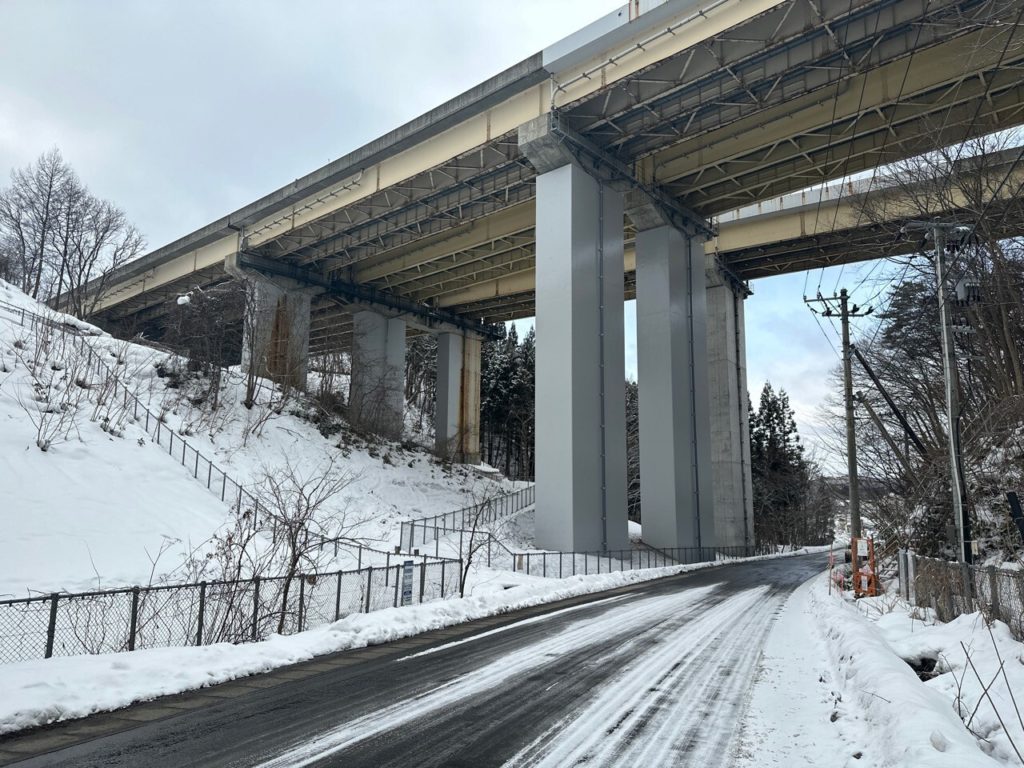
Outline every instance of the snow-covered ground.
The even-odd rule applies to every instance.
[[[0,311],[0,516],[5,535],[0,540],[0,596],[22,597],[35,592],[72,591],[148,583],[161,575],[172,577],[183,561],[226,523],[229,507],[210,492],[146,433],[143,422],[124,421],[115,429],[104,429],[105,410],[94,403],[100,381],[90,381],[92,388],[78,393],[72,380],[80,355],[53,333],[50,348],[39,352],[46,339],[9,311]],[[52,311],[0,280],[0,301],[90,332],[88,342],[163,422],[245,487],[256,484],[264,473],[279,473],[286,463],[306,471],[330,464],[350,482],[325,506],[324,513],[344,521],[345,532],[386,549],[395,538],[401,518],[429,516],[465,506],[510,489],[517,485],[460,468],[446,469],[426,453],[391,443],[372,445],[345,430],[326,439],[310,421],[295,414],[309,408],[300,397],[292,397],[279,414],[259,407],[250,410],[242,407],[242,378],[236,371],[228,376],[221,393],[221,407],[212,413],[192,405],[181,389],[171,389],[156,367],[174,363],[173,358],[152,348],[120,342],[73,318]],[[68,400],[75,415],[73,427],[45,452],[37,448],[37,419],[42,404]],[[42,400],[28,368],[37,361],[50,390]],[[263,401],[280,400],[280,394],[267,385],[262,390]],[[339,561],[332,567],[348,567],[353,564]]]
[[[1018,705],[1024,704],[1024,644],[1015,641],[1000,621],[989,627],[978,613],[944,624],[935,622],[929,611],[913,608],[893,595],[853,601],[848,594],[830,593],[826,577],[809,581],[787,603],[766,646],[743,724],[744,746],[736,761],[738,767],[819,765],[868,767],[959,768],[1024,764],[1016,750],[1024,751],[1024,727]],[[922,682],[910,664],[924,659],[938,660],[935,678]]]

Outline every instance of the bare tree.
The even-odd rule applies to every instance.
[[[962,459],[977,539],[1004,550],[1009,518],[1004,514],[979,514],[985,507],[1003,509],[1002,491],[1024,477],[1024,446],[1019,435],[1024,419],[1024,306],[1019,299],[1024,288],[1024,246],[1008,237],[1024,220],[1024,205],[1016,194],[1020,135],[1005,134],[973,140],[895,164],[885,176],[885,189],[862,199],[859,214],[881,233],[882,240],[906,243],[899,226],[906,220],[940,218],[962,224],[969,237],[950,241],[947,281],[957,287],[951,309],[958,329],[955,340],[962,415],[960,421]],[[876,329],[856,345],[914,431],[911,439],[861,365],[855,367],[855,387],[861,390],[861,413],[857,429],[859,462],[862,476],[886,494],[871,506],[877,526],[900,541],[932,555],[947,552],[953,519],[949,501],[945,404],[933,264],[920,254],[932,247],[923,242],[918,253],[893,258],[902,268],[900,281],[890,289]]]
[[[10,277],[28,295],[37,298],[44,287],[48,250],[60,207],[73,173],[59,151],[55,148],[39,157],[31,166],[11,171],[11,186],[0,191],[0,247],[11,270]]]
[[[10,185],[0,191],[0,276],[14,283],[33,298],[60,299],[61,306],[70,312],[82,316],[89,314],[103,296],[111,271],[139,255],[144,247],[143,238],[118,207],[91,194],[56,148],[24,168],[12,171]]]
[[[285,579],[281,597],[281,613],[277,632],[283,632],[291,581],[303,573],[317,570],[324,552],[322,540],[347,537],[352,533],[356,523],[349,516],[347,506],[338,498],[347,486],[357,479],[354,473],[341,469],[335,456],[331,455],[320,465],[309,468],[300,467],[289,457],[285,457],[283,466],[264,469],[253,490],[259,505],[259,528],[270,533],[274,555],[271,560]]]

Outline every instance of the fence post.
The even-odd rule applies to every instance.
[[[335,621],[340,620],[340,612],[341,592],[343,573],[344,572],[339,570],[337,574],[337,582],[335,608]],[[335,547],[337,547],[337,542],[335,542]]]
[[[130,624],[128,643],[128,651],[134,651],[135,649],[138,615],[138,608],[140,588],[135,585],[132,589]]]
[[[45,658],[51,658],[53,653],[59,594],[52,592],[49,618],[47,631],[47,635],[45,653]]]
[[[440,592],[441,597],[444,598],[445,596],[445,571],[446,561],[442,559],[441,564]]]
[[[425,591],[426,571],[427,564],[425,558],[421,563],[420,578],[419,603],[422,604]]]
[[[1000,602],[997,569],[993,566],[988,566],[986,569],[989,581],[990,603],[990,608],[993,618],[1001,618]]]
[[[913,605],[918,606],[918,599],[916,585],[916,556],[912,550],[908,550],[907,564],[908,570],[908,588],[910,593],[909,602]]]
[[[200,583],[200,598],[198,614],[198,625],[196,639],[196,645],[200,647],[203,643],[203,633],[205,613],[205,602],[207,582],[205,581]]]
[[[256,576],[254,579],[254,586],[253,609],[251,632],[252,640],[254,643],[258,638],[258,619],[260,596],[260,577]]]
[[[402,565],[396,565],[396,576],[394,588],[394,607],[397,608],[399,604],[399,600],[401,576]]]
[[[973,612],[974,595],[972,574],[970,566],[966,563],[961,563],[960,566],[964,598],[964,612],[967,613]]]
[[[370,613],[372,579],[373,567],[369,566],[366,572],[367,579],[366,582],[365,607],[365,612]]]

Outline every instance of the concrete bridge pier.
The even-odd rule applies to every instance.
[[[629,214],[636,227],[637,335],[641,496],[644,542],[658,548],[713,547],[717,544],[714,500],[712,490],[711,431],[708,384],[707,318],[703,238],[687,234],[672,226],[646,197],[630,195]]]
[[[349,400],[349,417],[352,422],[390,439],[401,439],[404,414],[405,352],[406,324],[404,319],[389,317],[366,309],[353,314],[352,361]]]
[[[288,386],[304,389],[306,382],[311,313],[311,299],[322,290],[284,277],[272,277],[239,266],[236,259],[228,259],[225,263],[228,272],[244,280],[248,287],[243,327],[242,366],[246,371],[255,370],[256,374]]]
[[[747,374],[746,370],[744,300],[750,293],[744,284],[723,274],[712,263],[707,270],[708,342],[708,375],[710,386],[712,488],[714,501],[716,533],[719,546],[753,546],[754,541]]]
[[[439,456],[463,463],[478,464],[480,460],[480,381],[481,339],[467,334],[441,333],[437,335],[437,371],[435,397],[435,450]]]
[[[536,201],[536,542],[539,547],[568,551],[620,549],[628,546],[626,507],[624,361],[623,195],[605,186],[572,160],[541,122],[520,128],[520,147],[538,171]]]

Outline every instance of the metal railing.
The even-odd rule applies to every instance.
[[[472,530],[516,514],[535,503],[535,484],[530,486],[467,507],[426,518],[402,522],[400,538],[403,547],[411,550],[417,547],[423,547],[426,543],[439,537],[460,531]]]
[[[963,614],[982,611],[986,616],[1004,621],[1018,640],[1024,640],[1024,571],[999,568],[992,566],[977,566],[918,556],[912,552],[900,551],[899,556],[900,587],[904,598],[916,606],[932,608],[940,620],[949,621]]]
[[[656,549],[650,548],[578,552],[528,552],[515,554],[513,570],[531,575],[562,578],[575,575],[584,575],[653,568],[733,559],[752,556],[758,553],[754,547],[738,546],[737,547]]]
[[[291,634],[333,622],[346,616],[459,595],[461,562],[453,560],[414,563],[410,560],[390,567],[374,567],[281,577],[152,586],[79,593],[56,593],[44,596],[0,601],[0,663],[73,655],[102,653],[171,646],[197,646],[223,642],[255,642],[275,633]]]
[[[640,548],[605,551],[581,551],[563,552],[539,551],[519,552],[513,551],[486,529],[444,528],[434,526],[425,528],[424,539],[435,543],[435,555],[440,553],[440,538],[447,536],[452,549],[457,549],[457,558],[464,562],[482,562],[489,567],[497,567],[533,575],[557,578],[706,562],[713,562],[753,556],[764,552],[752,546],[736,546],[732,547],[656,549],[645,545]]]

